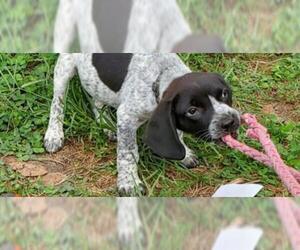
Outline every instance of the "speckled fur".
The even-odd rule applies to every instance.
[[[175,0],[134,0],[128,25],[128,33],[124,48],[124,52],[137,53],[147,53],[159,51],[170,52],[177,43],[192,33],[190,28],[183,16]],[[56,18],[54,34],[54,51],[60,53],[69,52],[76,35],[76,30],[78,30],[81,52],[102,52],[101,42],[101,34],[98,34],[96,26],[93,20],[92,9],[94,0],[60,0]]]
[[[134,54],[129,66],[127,75],[120,91],[116,93],[110,90],[99,78],[96,70],[92,64],[92,54],[61,54],[55,67],[54,80],[54,94],[51,109],[50,119],[44,142],[45,147],[47,151],[53,153],[62,148],[64,139],[63,126],[63,102],[66,88],[76,69],[77,69],[82,85],[86,91],[90,94],[97,108],[101,108],[105,104],[117,108],[117,134],[118,144],[117,149],[118,189],[121,196],[136,195],[144,192],[143,184],[138,175],[138,170],[137,166],[139,158],[136,134],[138,128],[149,119],[152,113],[157,106],[157,97],[153,90],[153,82],[158,85],[160,95],[159,100],[162,94],[172,81],[176,78],[190,72],[190,71],[178,57],[176,54]],[[186,157],[183,161],[184,164],[196,162],[192,151],[185,146],[187,152]]]

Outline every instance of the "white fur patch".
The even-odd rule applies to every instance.
[[[213,107],[216,114],[227,114],[231,113],[234,114],[238,114],[238,112],[234,109],[232,108],[228,105],[224,103],[217,101],[213,96],[209,96],[209,98],[211,102]]]
[[[221,138],[224,134],[224,133],[220,128],[220,124],[223,119],[229,116],[236,116],[240,121],[240,116],[239,112],[228,105],[219,101],[215,99],[215,97],[209,95],[209,98],[213,107],[214,111],[214,113],[213,117],[209,126],[209,133],[212,139],[217,139]]]

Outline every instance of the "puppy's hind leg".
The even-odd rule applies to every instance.
[[[100,114],[99,110],[102,109],[103,109],[104,105],[103,103],[97,103],[97,106],[92,98],[88,98],[89,101],[95,118],[98,124],[102,123],[101,122],[101,115],[104,115],[104,123],[108,123],[106,122],[112,123],[110,115],[105,112],[105,111]],[[104,132],[107,136],[110,142],[115,142],[117,141],[117,133],[109,129],[105,128],[103,130]]]
[[[54,93],[51,107],[49,124],[44,140],[44,145],[46,149],[49,153],[53,153],[57,151],[62,148],[63,144],[64,136],[63,130],[64,108],[64,99],[69,80],[74,76],[75,70],[75,66],[74,59],[72,54],[61,54],[58,60],[55,68],[54,77]]]

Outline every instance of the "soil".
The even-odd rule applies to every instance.
[[[101,193],[115,188],[116,182],[116,177],[113,173],[106,171],[101,167],[114,163],[115,159],[112,157],[97,157],[93,150],[85,149],[90,147],[86,142],[68,141],[65,145],[62,150],[54,154],[41,154],[26,162],[22,162],[13,156],[9,156],[2,158],[5,164],[18,172],[25,177],[36,179],[40,178],[46,186],[56,186],[61,184],[75,176],[82,178],[91,179],[87,188],[92,190],[92,192]]]
[[[295,122],[299,122],[300,120],[300,114],[299,109],[300,111],[300,106],[296,104],[288,103],[275,102],[271,103],[268,103],[263,106],[262,111],[263,113],[268,114],[274,114],[281,118],[283,121],[287,121],[290,120]]]

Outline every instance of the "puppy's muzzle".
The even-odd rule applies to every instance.
[[[210,125],[209,130],[211,138],[211,139],[216,140],[220,139],[224,136],[229,134],[235,136],[239,127],[241,123],[241,120],[239,112],[233,109],[231,109],[231,110],[215,116]]]
[[[240,122],[240,117],[238,113],[229,113],[228,115],[224,116],[225,117],[220,120],[220,126],[223,131],[228,134],[236,132],[240,125],[241,121]]]

